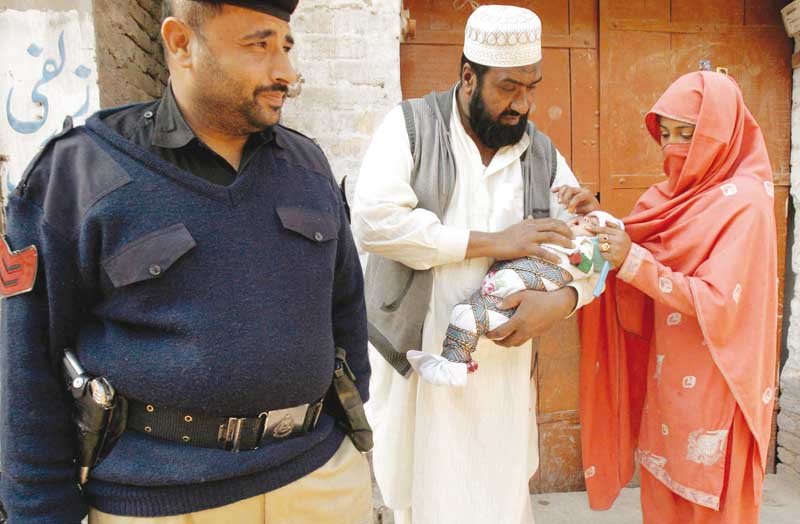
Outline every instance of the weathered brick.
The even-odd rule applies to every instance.
[[[101,106],[106,107],[136,101],[148,100],[160,96],[166,83],[167,73],[164,65],[159,35],[161,4],[160,0],[94,0],[93,5],[96,39],[96,50]]]
[[[795,455],[800,454],[800,436],[794,434],[787,431],[779,431],[777,439],[779,446],[786,448],[789,451],[795,454]]]
[[[782,446],[778,446],[778,458],[780,462],[788,466],[792,467],[799,466],[797,459],[797,455],[793,453],[789,450]]]

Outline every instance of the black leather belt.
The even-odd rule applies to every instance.
[[[191,415],[176,409],[146,404],[133,400],[128,400],[127,428],[158,438],[200,447],[225,449],[230,451],[253,450],[268,442],[278,441],[311,431],[316,425],[322,410],[323,400],[317,402],[284,409],[263,412],[254,418],[240,417],[215,417]]]

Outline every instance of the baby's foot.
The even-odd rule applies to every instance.
[[[406,353],[407,358],[412,367],[424,381],[434,385],[439,385],[461,387],[466,386],[467,374],[474,372],[477,368],[477,364],[474,360],[467,363],[459,362],[452,362],[441,356],[418,351],[412,350]]]

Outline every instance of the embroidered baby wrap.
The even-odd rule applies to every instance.
[[[457,304],[453,310],[443,346],[442,356],[452,362],[470,362],[471,353],[475,351],[479,338],[500,325],[513,315],[516,309],[500,309],[499,307],[505,297],[513,293],[524,290],[547,291],[559,289],[572,282],[573,277],[567,270],[542,259],[531,257],[526,257],[507,261],[500,261],[495,263],[484,278],[481,287],[467,301]]]

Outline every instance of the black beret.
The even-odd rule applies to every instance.
[[[294,12],[299,0],[223,0],[224,3],[238,6],[263,12],[281,19],[288,22],[290,21],[290,15]]]

